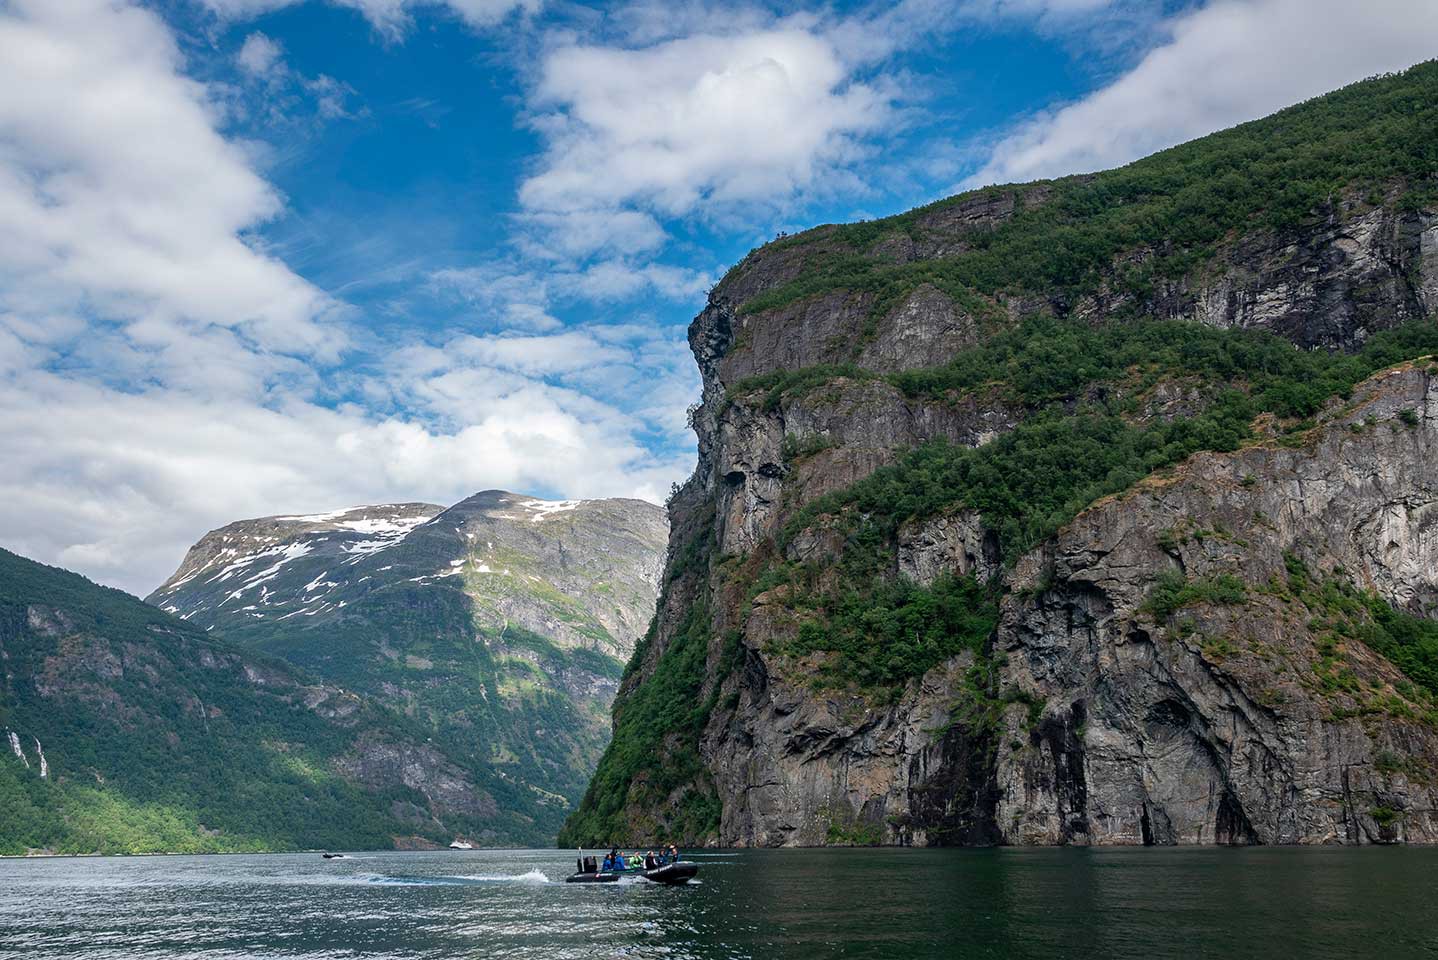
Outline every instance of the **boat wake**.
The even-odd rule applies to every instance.
[[[551,882],[547,875],[537,869],[521,874],[472,875],[422,877],[418,876],[397,876],[377,875],[366,878],[369,883],[401,886],[412,885],[421,886],[444,885],[476,885],[500,883],[543,884]]]
[[[462,879],[484,882],[503,882],[541,884],[551,882],[547,875],[539,869],[534,869],[522,874],[508,875],[503,874],[497,875],[475,875],[463,877]]]

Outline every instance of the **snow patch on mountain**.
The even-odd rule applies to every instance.
[[[577,500],[545,501],[540,500],[531,500],[521,504],[522,508],[534,514],[530,519],[531,522],[539,522],[549,518],[556,514],[571,511],[579,507],[583,501]]]

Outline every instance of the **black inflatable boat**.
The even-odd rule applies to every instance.
[[[685,884],[698,873],[698,864],[687,861],[677,861],[657,868],[642,871],[641,875],[646,879],[656,882],[674,885]]]
[[[618,882],[620,875],[616,873],[588,872],[578,872],[566,878],[566,883],[599,883]]]
[[[611,872],[598,870],[594,858],[585,858],[576,862],[579,871],[566,878],[566,883],[603,883],[616,882],[624,875],[639,877],[658,883],[673,885],[685,884],[698,873],[698,864],[686,861],[678,861],[649,869],[635,869]]]

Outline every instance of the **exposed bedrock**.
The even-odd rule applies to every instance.
[[[910,683],[890,704],[808,685],[808,673],[771,666],[764,651],[795,630],[780,597],[758,596],[745,625],[746,662],[734,711],[708,730],[705,755],[725,804],[719,840],[740,845],[804,845],[834,842],[1063,844],[1388,842],[1438,840],[1435,793],[1423,766],[1438,754],[1435,731],[1411,718],[1363,711],[1364,697],[1321,691],[1311,682],[1317,654],[1308,612],[1264,590],[1286,576],[1285,555],[1297,556],[1318,578],[1338,573],[1415,612],[1438,604],[1438,416],[1438,391],[1431,373],[1406,367],[1366,383],[1351,405],[1333,411],[1300,448],[1268,443],[1231,454],[1198,454],[1174,475],[1086,510],[1051,542],[1015,565],[996,644],[1004,689],[1017,692],[998,732],[979,739],[951,718],[966,696],[967,654]],[[976,517],[960,514],[906,527],[898,549],[902,572],[918,580],[931,579],[940,570],[996,570],[997,560]],[[1243,603],[1191,606],[1177,627],[1142,610],[1159,574],[1169,569],[1197,579],[1228,573],[1247,586]],[[1391,696],[1404,680],[1392,665],[1355,642],[1349,660],[1366,689]],[[795,551],[832,549],[820,532],[795,544]],[[1416,411],[1416,426],[1398,419],[1401,410]]]
[[[1007,656],[1005,680],[1045,701],[1044,723],[1082,711],[1081,757],[1065,771],[1011,709],[1006,733],[1024,747],[999,753],[999,824],[1014,842],[1316,842],[1438,839],[1434,790],[1420,771],[1438,752],[1433,728],[1390,713],[1361,712],[1363,696],[1326,693],[1312,683],[1317,652],[1309,612],[1264,587],[1287,579],[1286,555],[1300,559],[1315,577],[1345,577],[1416,613],[1438,603],[1438,395],[1431,373],[1409,368],[1383,374],[1364,385],[1352,408],[1336,410],[1300,449],[1268,444],[1232,454],[1199,454],[1171,481],[1155,481],[1079,515],[1047,548],[1023,558],[1015,571],[996,646]],[[1249,588],[1244,603],[1188,608],[1180,625],[1163,623],[1140,610],[1158,572],[1167,567],[1193,578],[1234,575]],[[1355,642],[1347,646],[1353,670],[1369,690],[1402,688],[1404,677],[1385,660]],[[1084,785],[1081,807],[1063,787],[1077,772]],[[1408,772],[1380,771],[1379,754],[1402,759],[1391,764]],[[1412,427],[1398,417],[1404,409],[1417,413]]]

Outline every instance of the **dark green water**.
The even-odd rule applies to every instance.
[[[556,851],[381,853],[328,862],[315,855],[75,859],[0,861],[0,957],[126,958],[366,958],[372,957],[641,958],[856,957],[891,958],[1291,958],[1438,957],[1438,849],[1153,849],[1114,850],[875,850],[753,851],[698,854],[701,884],[671,889],[633,880],[614,887],[563,885],[573,859]]]

